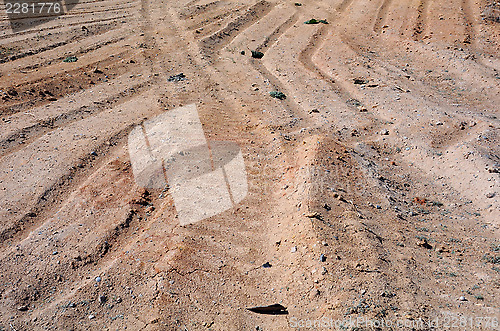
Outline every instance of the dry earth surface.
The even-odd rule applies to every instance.
[[[420,329],[450,329],[462,317],[468,324],[458,329],[498,330],[498,325],[478,318],[500,318],[500,189],[499,107],[500,103],[500,3],[489,0],[311,0],[288,1],[222,0],[82,0],[64,15],[51,20],[13,20],[1,11],[0,43],[0,330],[290,330],[297,320],[365,318],[408,322],[406,329],[418,321],[442,323]],[[195,224],[180,226],[169,190],[144,189],[135,184],[127,142],[128,133],[137,125],[164,112],[195,102],[208,140],[234,141],[243,151],[249,187],[248,196],[234,208]],[[289,315],[260,315],[245,308],[277,303],[286,307]],[[169,82],[169,77],[183,72],[187,79]],[[271,98],[271,91],[282,91],[287,99]],[[378,329],[364,324],[343,329]],[[251,57],[252,49],[265,54],[261,59]],[[69,56],[76,56],[77,62],[63,62]],[[313,18],[327,22],[304,24]]]

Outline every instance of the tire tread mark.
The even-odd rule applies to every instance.
[[[470,2],[467,0],[462,0],[462,3],[461,8],[464,20],[465,32],[464,41],[462,41],[466,44],[471,44],[475,41],[474,22],[472,12],[470,5]]]
[[[84,105],[69,112],[57,115],[57,116],[42,120],[28,127],[26,127],[14,132],[0,141],[0,160],[5,157],[22,149],[28,144],[46,134],[57,129],[68,125],[80,120],[84,119],[115,107],[121,103],[127,101],[130,94],[128,91],[133,91],[133,93],[141,93],[147,91],[153,80],[149,80],[129,87],[125,90],[97,102],[94,102],[92,106]],[[23,144],[18,144],[22,138]]]
[[[374,25],[373,31],[376,33],[380,33],[381,30],[387,16],[389,8],[392,3],[393,0],[383,0],[382,4],[379,8],[376,19]]]
[[[7,239],[17,240],[42,220],[48,217],[50,213],[49,211],[63,204],[82,180],[89,177],[92,172],[97,171],[99,164],[103,162],[109,152],[113,149],[120,148],[125,142],[128,135],[138,123],[133,123],[118,132],[107,140],[110,143],[103,143],[96,148],[97,156],[88,155],[76,161],[67,174],[60,177],[47,189],[41,194],[33,206],[28,212],[0,231],[0,242],[6,242]]]
[[[202,54],[209,59],[213,58],[213,53],[218,51],[231,42],[239,32],[240,28],[245,28],[251,25],[269,13],[273,6],[271,3],[261,0],[249,8],[245,13],[229,23],[222,29],[200,41]]]
[[[90,20],[79,22],[65,24],[55,25],[50,27],[35,29],[31,29],[23,31],[18,32],[13,36],[17,37],[23,35],[43,32],[48,31],[53,31],[58,29],[62,29],[70,27],[84,25],[101,23],[111,21],[123,19],[132,17],[136,14],[130,14],[126,15],[115,16],[110,18],[96,20]],[[7,35],[0,36],[0,40],[10,38],[14,35],[10,34],[5,34]]]
[[[427,25],[428,8],[429,4],[429,0],[420,0],[419,7],[418,5],[417,12],[417,16],[415,25],[412,36],[414,41],[421,41]]]
[[[279,26],[267,37],[265,39],[262,44],[255,49],[258,51],[264,52],[269,49],[274,45],[281,35],[282,35],[292,26],[298,22],[299,16],[297,12],[292,15],[292,16]],[[254,68],[256,70],[264,77],[269,81],[274,89],[287,92],[287,90],[280,82],[278,78],[269,71],[261,62],[256,60],[252,58],[250,62]],[[302,112],[300,105],[299,105],[290,98],[287,98],[281,101],[286,105],[286,107],[297,115],[301,114]]]

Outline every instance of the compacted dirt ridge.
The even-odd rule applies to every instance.
[[[499,114],[500,94],[500,3],[486,0],[311,0],[293,1],[171,0],[79,1],[68,13],[51,20],[13,21],[2,10],[0,38],[0,330],[288,330],[307,320],[343,320],[402,321],[406,324],[392,327],[365,324],[343,325],[337,329],[430,329],[498,330],[500,294]],[[188,104],[196,104],[207,140],[235,141],[242,149],[248,180],[248,195],[237,207],[191,225],[180,226],[169,189],[146,189],[135,184],[126,137],[138,123]],[[281,303],[289,314],[262,316],[245,308]],[[286,99],[271,98],[272,91],[285,93]],[[251,51],[263,52],[263,58],[253,58]],[[185,79],[168,79],[183,72]],[[76,62],[62,61],[74,55]],[[310,19],[326,21],[305,24]]]

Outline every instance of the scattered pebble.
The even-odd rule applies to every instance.
[[[185,73],[179,73],[179,74],[171,76],[166,80],[169,82],[174,82],[183,81],[187,79],[187,77],[183,74]]]
[[[98,275],[95,279],[96,282],[101,282],[101,277],[99,276]]]
[[[321,262],[325,262],[326,260],[326,256],[323,254],[320,255],[320,260]]]
[[[310,294],[311,298],[315,297],[320,295],[320,291],[317,289],[313,289]]]

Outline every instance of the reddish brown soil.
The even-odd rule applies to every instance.
[[[500,7],[492,0],[365,0],[293,1],[171,0],[81,1],[67,15],[15,33],[2,11],[0,45],[0,330],[288,330],[299,320],[360,318],[410,323],[438,321],[437,330],[466,317],[468,329],[499,330],[494,321],[500,317],[500,206],[499,201]],[[233,209],[191,225],[179,226],[175,206],[167,190],[144,189],[135,185],[127,143],[128,133],[138,124],[163,112],[196,102],[207,139],[237,142],[243,151],[249,186],[248,196]],[[279,303],[287,308],[289,315],[259,315],[245,308]],[[183,72],[188,79],[170,83],[168,77]],[[288,97],[283,100],[271,98],[270,91],[281,91]],[[326,19],[329,24],[303,24],[311,18]],[[265,53],[262,59],[251,58],[251,49]],[[77,56],[77,62],[62,62],[67,56]],[[362,324],[359,329],[376,329]]]

